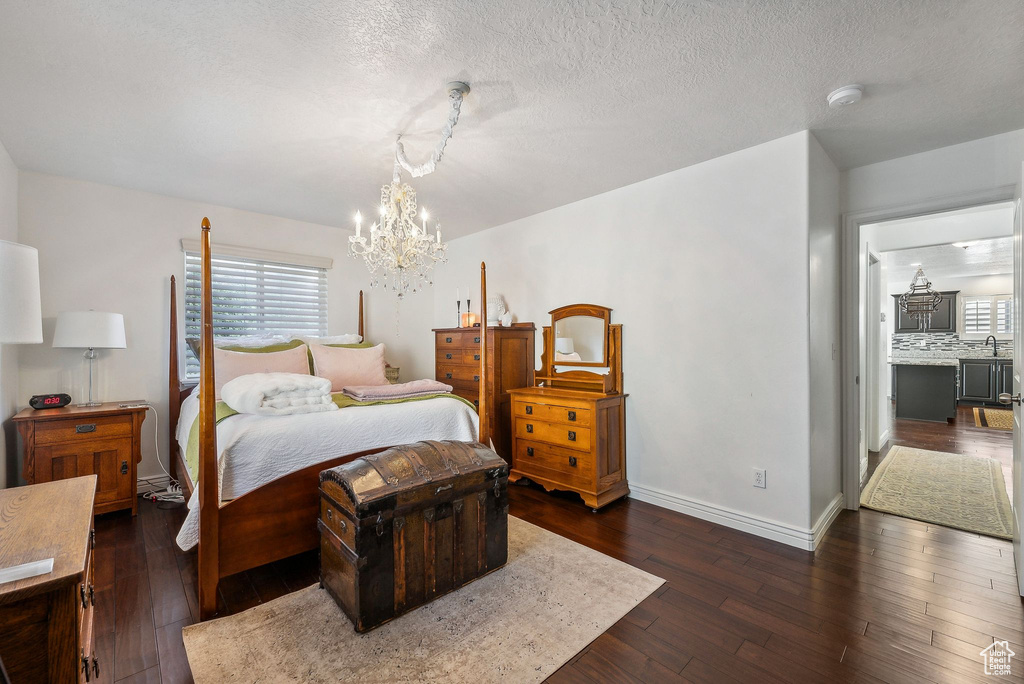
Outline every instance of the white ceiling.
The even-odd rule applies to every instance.
[[[933,281],[964,277],[1006,274],[1013,272],[1012,237],[973,241],[965,248],[949,244],[885,252],[886,277],[888,282],[910,282],[918,268],[923,268],[928,278]]]
[[[458,78],[472,83],[460,123],[436,174],[415,182],[422,204],[441,219],[449,237],[472,232],[807,128],[812,129],[840,167],[848,168],[1024,127],[1024,3],[1017,0],[678,0],[566,2],[452,0],[339,2],[327,0],[250,0],[246,2],[119,0],[96,2],[0,0],[0,137],[19,167],[346,227],[355,211],[375,207],[380,184],[389,180],[395,134],[406,132],[410,157],[419,162],[433,146],[445,116],[444,82]],[[829,111],[823,99],[830,90],[850,82],[866,83],[866,98],[854,108]]]

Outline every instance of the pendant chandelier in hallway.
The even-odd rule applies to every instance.
[[[930,322],[931,316],[938,308],[942,299],[941,294],[932,289],[932,285],[925,275],[922,268],[918,268],[908,290],[899,297],[900,310],[915,319],[924,319],[926,323]]]
[[[371,225],[368,238],[362,234],[362,214],[356,213],[356,235],[349,237],[351,256],[363,259],[371,275],[371,288],[379,285],[396,293],[399,299],[409,293],[415,293],[425,285],[431,285],[430,275],[436,262],[446,262],[447,244],[442,242],[439,222],[435,222],[432,233],[428,228],[429,217],[425,209],[420,210],[417,217],[417,199],[415,190],[400,178],[403,169],[414,177],[420,177],[433,172],[458,121],[463,97],[471,89],[464,82],[452,82],[447,85],[450,106],[448,119],[442,130],[442,137],[430,158],[423,164],[413,166],[406,157],[400,135],[397,142],[392,182],[381,187],[379,220]]]

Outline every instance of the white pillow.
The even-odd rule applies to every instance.
[[[345,334],[341,335],[322,337],[308,337],[296,336],[295,339],[299,339],[309,345],[317,344],[322,345],[347,344],[358,344],[362,342],[362,336],[355,334]]]
[[[359,348],[336,347],[312,344],[309,348],[314,360],[315,375],[331,381],[334,392],[338,392],[347,386],[360,386],[367,385],[376,386],[389,384],[385,374],[385,344],[379,344],[373,347]]]
[[[234,351],[230,351],[218,348],[214,348],[215,389],[217,401],[221,399],[221,390],[226,383],[240,376],[261,373],[293,373],[303,375],[309,375],[307,347],[303,345],[298,346],[284,351],[259,353]]]

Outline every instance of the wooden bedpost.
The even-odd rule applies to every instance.
[[[361,341],[365,342],[364,333],[364,316],[363,295],[363,291],[359,290],[358,309],[358,334],[362,339]]]
[[[169,439],[168,460],[169,472],[172,478],[177,479],[175,451],[178,447],[176,440],[175,433],[180,413],[180,387],[178,347],[178,341],[176,291],[176,282],[175,275],[170,275],[170,306],[169,325],[170,335],[169,346],[168,389],[169,411],[168,431]]]
[[[480,359],[481,365],[479,386],[480,390],[478,411],[479,421],[479,441],[485,445],[490,445],[490,428],[488,419],[487,392],[488,359],[487,350],[487,304],[486,281],[486,262],[481,262],[480,300],[481,304],[480,339]]]
[[[201,257],[201,335],[199,396],[200,402],[199,425],[199,493],[200,521],[198,555],[198,591],[200,620],[208,619],[216,614],[219,576],[219,494],[217,465],[215,377],[214,360],[214,338],[212,305],[210,221],[204,217],[202,224]]]

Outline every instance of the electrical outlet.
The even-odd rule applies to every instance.
[[[755,468],[753,478],[753,486],[759,488],[766,488],[766,471],[763,469],[759,469]]]

